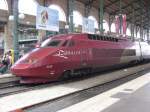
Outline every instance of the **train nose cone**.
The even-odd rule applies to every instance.
[[[31,66],[28,64],[24,64],[18,65],[16,64],[12,66],[11,69],[11,73],[17,75],[21,75],[29,73],[28,72],[28,68]]]

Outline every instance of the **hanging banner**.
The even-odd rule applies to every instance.
[[[94,22],[93,20],[87,18],[83,18],[83,22],[82,31],[84,33],[90,33],[94,34],[95,33]]]
[[[59,12],[56,10],[51,9],[46,7],[40,6],[38,4],[37,8],[36,23],[36,29],[39,29],[53,31],[59,31]]]
[[[115,19],[116,19],[115,22],[116,33],[119,34],[119,27],[120,25],[119,16],[116,16]]]
[[[126,29],[127,25],[126,20],[126,15],[123,15],[123,34],[127,35],[126,34]]]

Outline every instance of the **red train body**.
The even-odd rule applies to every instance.
[[[140,42],[136,41],[134,42],[126,38],[115,38],[107,36],[94,35],[88,34],[68,34],[66,35],[60,35],[52,37],[44,41],[39,48],[36,48],[32,51],[28,53],[20,59],[12,66],[11,71],[11,72],[17,76],[21,77],[21,81],[24,83],[43,83],[45,82],[57,80],[68,73],[72,74],[85,72],[89,72],[89,70],[93,70],[97,68],[99,69],[103,68],[112,67],[116,65],[126,64],[132,62],[150,58],[150,50],[149,52],[150,46],[145,42]]]

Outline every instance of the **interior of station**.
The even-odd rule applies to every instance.
[[[94,33],[100,33],[101,28],[101,20],[102,22],[103,32],[104,34],[115,35],[121,35],[120,32],[116,32],[116,17],[121,14],[125,14],[127,18],[127,25],[126,34],[128,38],[137,39],[135,38],[140,38],[145,41],[149,40],[149,30],[148,25],[149,27],[148,21],[149,15],[148,17],[149,10],[145,0],[144,1],[136,0],[104,0],[101,6],[101,0],[46,0],[18,0],[17,4],[18,6],[18,22],[17,20],[18,26],[17,25],[18,30],[17,32],[18,37],[19,49],[24,51],[25,52],[26,52],[33,48],[35,43],[41,38],[44,37],[51,35],[60,34],[64,34],[68,32],[71,28],[73,25],[73,31],[70,32],[82,33],[83,19],[81,18],[86,17],[94,21],[94,26],[95,30]],[[13,26],[13,19],[14,21],[13,14],[13,10],[14,12],[13,4],[14,6],[13,0],[1,0],[0,3],[0,43],[1,53],[3,48],[6,52],[10,49],[14,49],[13,46]],[[57,32],[51,31],[47,31],[36,29],[36,14],[37,6],[40,5],[54,9],[58,11],[59,13],[59,31]],[[72,26],[69,17],[70,19],[71,9],[73,12],[73,24]],[[74,2],[70,5],[69,6],[69,1]],[[99,10],[102,9],[104,10]],[[102,16],[101,14],[102,11]]]

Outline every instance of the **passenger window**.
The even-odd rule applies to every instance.
[[[96,35],[93,35],[93,40],[97,40]]]
[[[70,47],[71,47],[75,45],[74,41],[70,41],[69,46]]]
[[[104,40],[104,37],[102,36],[101,35],[101,40],[105,41]]]
[[[62,46],[64,47],[67,46],[68,42],[68,40],[66,40],[63,44]]]
[[[50,42],[47,46],[58,46],[60,43],[60,41],[54,41]]]
[[[106,37],[104,35],[103,37],[104,41],[106,41]]]
[[[93,38],[94,37],[90,34],[89,33],[88,38],[92,40]]]
[[[101,37],[97,35],[97,40],[102,40],[99,38]]]
[[[62,40],[54,40],[48,39],[43,42],[42,43],[40,47],[56,47],[60,45],[61,41]]]

